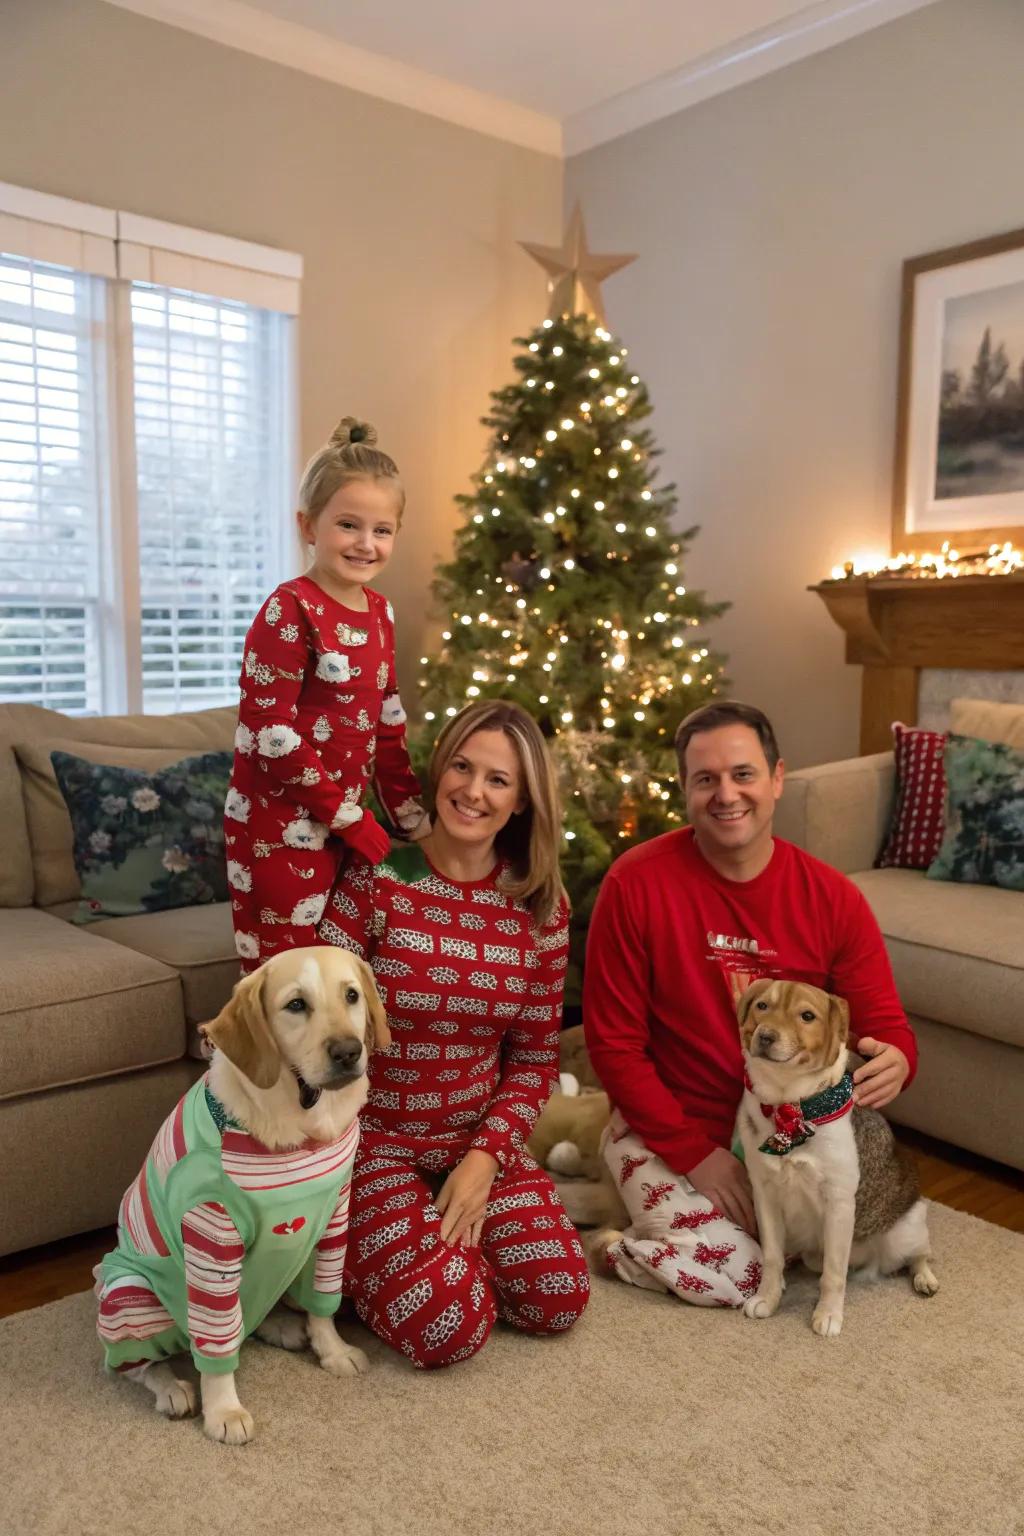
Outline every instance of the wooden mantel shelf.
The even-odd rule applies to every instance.
[[[1001,670],[1024,669],[1024,573],[1001,576],[962,576],[941,578],[866,576],[824,581],[812,586],[846,636],[846,662],[864,667],[862,688],[861,751],[885,751],[891,743],[890,721],[916,722],[919,673],[922,668]]]

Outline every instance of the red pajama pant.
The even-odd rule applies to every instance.
[[[451,1246],[440,1240],[441,1217],[433,1201],[444,1172],[458,1161],[459,1151],[441,1153],[435,1144],[400,1144],[364,1131],[352,1183],[344,1295],[353,1299],[357,1314],[377,1335],[424,1370],[468,1359],[484,1345],[497,1317],[528,1333],[549,1334],[565,1331],[581,1316],[590,1294],[586,1258],[549,1176],[525,1155],[495,1177],[479,1247]]]

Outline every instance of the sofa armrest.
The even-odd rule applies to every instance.
[[[891,817],[895,790],[895,766],[892,751],[798,770],[786,775],[784,792],[773,819],[775,833],[846,874],[871,868],[883,844]]]

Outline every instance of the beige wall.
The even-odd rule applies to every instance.
[[[511,338],[537,321],[544,298],[543,277],[514,242],[558,238],[563,173],[558,161],[287,69],[93,0],[4,0],[0,8],[0,180],[297,251],[306,259],[300,339],[301,444],[304,456],[318,446],[344,411],[369,416],[404,472],[410,505],[394,562],[380,584],[399,609],[400,677],[412,695],[423,634],[428,584],[437,558],[448,554],[457,514],[451,499],[479,464],[486,436],[477,423],[492,390],[510,377]]]
[[[734,693],[768,709],[793,767],[856,752],[860,670],[844,666],[842,640],[816,596],[803,590],[851,551],[888,549],[900,271],[906,257],[1024,225],[1024,6],[1017,0],[946,0],[572,160],[567,169],[566,199],[582,196],[595,248],[638,251],[641,259],[606,286],[610,320],[651,389],[665,475],[680,485],[680,526],[702,523],[687,570],[689,583],[735,605],[713,632],[731,656]]]

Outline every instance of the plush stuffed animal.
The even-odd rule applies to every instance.
[[[527,1147],[540,1164],[552,1171],[571,1178],[600,1179],[604,1163],[600,1148],[601,1137],[610,1115],[610,1106],[607,1094],[597,1090],[581,1092],[576,1077],[562,1072],[560,1089],[553,1094],[539,1118]]]
[[[587,1054],[581,1025],[564,1031],[560,1043],[560,1087],[548,1101],[527,1144],[531,1154],[554,1175],[554,1181],[570,1218],[578,1225],[623,1226],[629,1224],[613,1180],[601,1152],[601,1139],[611,1113],[608,1095],[601,1090]]]
[[[602,1086],[591,1064],[585,1041],[583,1025],[577,1025],[563,1031],[559,1039],[560,1068],[562,1073],[571,1075],[576,1079],[580,1091],[592,1090],[601,1091]]]

